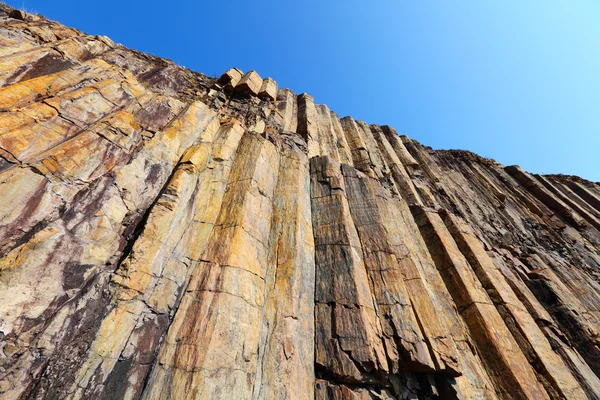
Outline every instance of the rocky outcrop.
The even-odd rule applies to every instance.
[[[576,177],[532,175],[515,166],[507,167],[465,151],[435,151],[389,128],[339,116],[307,94],[297,95],[269,78],[232,68],[217,80],[116,44],[106,37],[91,36],[37,16],[0,5],[0,399],[184,399],[599,399],[600,391],[600,185]]]

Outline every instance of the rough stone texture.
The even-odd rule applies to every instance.
[[[263,86],[263,81],[256,71],[251,71],[244,74],[244,75],[234,88],[234,92],[238,94],[246,95],[250,95],[257,96],[261,90]]]
[[[237,68],[232,68],[227,71],[217,80],[216,85],[217,90],[222,87],[224,90],[229,91],[233,90],[240,81],[243,75],[242,71]]]
[[[0,399],[117,399],[600,399],[600,185],[576,177],[532,175],[515,166],[507,167],[465,151],[434,151],[387,127],[340,117],[307,94],[298,95],[255,73],[231,69],[217,80],[115,44],[106,37],[90,36],[48,20],[0,5]]]
[[[262,98],[266,98],[272,101],[275,101],[277,97],[278,87],[277,83],[271,78],[265,78],[262,83],[258,96]]]

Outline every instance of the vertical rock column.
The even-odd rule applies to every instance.
[[[328,156],[340,163],[340,156],[338,153],[338,142],[337,133],[333,128],[330,110],[326,105],[316,105],[317,117],[317,123],[319,134],[320,156]]]
[[[314,99],[310,95],[303,93],[297,97],[298,110],[297,113],[298,118],[297,127],[297,133],[301,135],[307,144],[309,158],[317,156],[321,154],[320,144],[322,139],[319,137],[318,118],[317,110],[314,103]]]
[[[373,135],[369,125],[363,121],[356,121],[356,125],[360,131],[360,135],[367,147],[371,165],[378,179],[386,179],[390,172],[387,164]]]
[[[79,372],[77,384],[80,388],[76,397],[87,396],[103,387],[115,397],[139,395],[173,312],[177,305],[183,288],[187,283],[190,271],[196,267],[199,255],[206,249],[208,232],[216,220],[231,166],[232,159],[243,131],[239,124],[227,124],[217,129],[218,125],[216,121],[202,134],[202,143],[191,147],[184,155],[163,193],[151,210],[142,232],[134,245],[130,254],[123,262],[112,278],[112,299],[117,305],[103,321],[89,357]]]
[[[353,165],[352,154],[338,115],[335,112],[331,111],[331,116],[332,126],[337,138],[337,145],[340,162],[344,164]]]
[[[280,160],[278,178],[274,199],[273,218],[269,243],[269,269],[266,280],[266,295],[265,314],[267,323],[263,331],[262,340],[264,350],[261,379],[257,379],[258,387],[254,389],[255,399],[289,399],[310,400],[314,398],[314,334],[315,330],[314,313],[315,269],[310,193],[310,176],[307,156],[293,144],[283,143],[280,149]]]
[[[600,219],[596,216],[594,211],[589,211],[585,208],[579,205],[575,200],[578,196],[571,192],[569,197],[567,196],[550,180],[541,175],[535,174],[534,177],[540,183],[559,200],[561,201],[598,230],[600,230]]]
[[[486,366],[503,397],[511,399],[546,399],[548,396],[518,345],[462,254],[437,213],[423,208],[414,206],[413,213],[416,221],[430,250],[431,254],[458,309],[466,323],[479,349]]]
[[[377,125],[371,125],[371,131],[381,150],[382,155],[389,167],[393,178],[403,199],[410,205],[418,205],[422,204],[420,197],[404,166],[395,149],[390,143],[387,137],[383,132],[382,128]],[[398,137],[397,140],[396,145],[399,141]]]
[[[39,326],[29,330],[29,335],[18,335],[20,345],[25,345],[34,351],[21,351],[18,359],[8,359],[10,366],[5,386],[12,391],[4,395],[16,397],[29,382],[30,377],[38,381],[31,387],[32,395],[64,397],[77,377],[78,370],[87,357],[80,353],[91,346],[101,322],[112,305],[105,296],[107,278],[115,269],[133,229],[138,225],[143,214],[159,195],[186,150],[199,140],[214,120],[215,114],[202,103],[193,103],[166,128],[144,143],[127,163],[120,164],[79,192],[72,202],[65,205],[66,210],[57,219],[31,233],[23,245],[13,250],[18,259],[10,254],[0,262],[24,266],[16,270],[20,272],[4,277],[3,284],[7,284],[0,293],[4,322],[14,322],[15,333],[19,333],[21,321],[7,321],[6,317],[15,314],[37,319]],[[86,172],[85,168],[75,169],[76,163],[65,163],[65,170],[69,166],[70,176]],[[28,304],[38,314],[34,316],[16,310]],[[108,373],[109,369],[100,370],[100,375]],[[21,376],[27,370],[27,377]],[[69,186],[67,182],[60,186]],[[9,332],[4,325],[4,332]]]
[[[354,384],[359,383],[373,386],[374,390],[379,391],[382,385],[378,375],[389,372],[388,362],[381,338],[382,334],[362,255],[362,248],[349,210],[344,183],[339,164],[326,157],[319,157],[311,159],[311,191],[314,235],[315,241],[316,275],[315,304],[316,348],[317,398],[326,398],[328,384]]]
[[[406,148],[400,137],[397,132],[394,128],[390,126],[385,125],[380,127],[385,135],[401,161],[407,168],[417,167],[418,163]]]
[[[249,71],[244,75],[233,89],[234,93],[238,95],[254,96],[258,96],[263,84],[263,80],[256,71]]]
[[[578,399],[585,399],[586,395],[581,389],[571,373],[558,355],[553,350],[549,342],[540,328],[510,287],[502,274],[498,270],[480,242],[466,225],[461,223],[453,215],[442,209],[441,216],[449,231],[455,240],[458,247],[473,268],[475,273],[492,300],[525,354],[530,354],[531,363],[546,384],[546,390],[557,398]]]
[[[384,198],[377,196],[379,202],[388,204],[380,206],[385,210],[382,222],[386,230],[391,233],[389,237],[404,278],[405,285],[420,328],[424,335],[433,360],[439,373],[436,377],[436,382],[441,395],[451,398],[457,397],[463,399],[479,398],[490,399],[497,398],[495,390],[478,354],[474,349],[473,342],[434,263],[406,202],[396,198]]]
[[[566,204],[529,174],[517,166],[509,166],[504,169],[507,172],[545,205],[575,227],[582,227],[585,221]]]
[[[594,193],[594,191],[590,188],[580,183],[576,182],[569,182],[568,186],[584,200],[597,211],[600,212],[600,196]]]
[[[558,274],[565,276],[565,272],[559,271],[565,267],[556,264],[550,259],[542,260],[538,254],[532,254],[524,260],[529,269],[527,276],[527,285],[558,323],[565,335],[570,341],[570,345],[576,349],[594,373],[598,376],[600,375],[600,350],[598,346],[598,339],[600,325],[594,309],[587,302],[597,302],[593,295],[580,297],[578,292],[569,287],[570,282],[564,282]],[[571,271],[567,270],[568,276],[578,279],[578,271]],[[581,286],[587,284],[582,282]]]
[[[380,153],[374,138],[368,126],[362,121],[356,121],[351,117],[343,117],[341,122],[347,141],[351,151],[354,167],[371,177],[376,178],[383,178],[389,172],[387,166]]]
[[[351,153],[354,167],[372,177],[376,177],[372,170],[369,154],[366,145],[359,131],[359,129],[355,121],[350,117],[345,117],[341,119],[341,124],[349,146]]]
[[[432,359],[417,320],[405,286],[402,271],[397,260],[397,255],[392,245],[393,240],[381,221],[386,210],[381,208],[377,196],[386,197],[379,182],[344,164],[342,168],[350,211],[362,245],[365,263],[378,311],[378,317],[382,324],[386,351],[390,366],[390,371],[396,373],[400,371],[419,372],[435,372],[436,366]]]
[[[278,91],[276,103],[277,111],[279,115],[281,128],[282,132],[296,132],[298,124],[298,111],[297,96],[290,89],[285,88]]]
[[[264,324],[263,309],[265,302],[265,280],[268,264],[268,244],[271,228],[273,197],[277,179],[279,158],[274,145],[257,135],[245,134],[239,146],[219,216],[209,238],[208,248],[195,268],[165,339],[150,379],[152,383],[143,394],[145,399],[214,398],[252,399],[257,373],[262,362],[261,333]]]

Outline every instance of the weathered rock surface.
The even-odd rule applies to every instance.
[[[535,175],[463,151],[434,151],[388,127],[342,118],[306,94],[298,95],[255,73],[232,69],[216,80],[164,60],[124,48],[105,37],[90,36],[45,19],[0,5],[0,399],[123,399],[599,399],[600,387],[600,185],[576,177]]]

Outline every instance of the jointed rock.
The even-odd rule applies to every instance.
[[[397,133],[393,128],[342,118],[309,96],[278,88],[274,80],[233,68],[216,80],[164,60],[130,50],[104,37],[90,36],[40,17],[0,6],[0,393],[1,399],[435,399],[600,399],[600,186],[576,177],[532,175],[515,166],[507,167],[465,151],[435,151]]]

